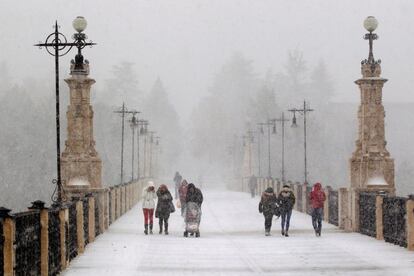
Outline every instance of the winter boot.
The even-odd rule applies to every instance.
[[[162,234],[163,230],[163,222],[161,219],[159,222],[159,234]]]
[[[149,227],[149,233],[152,234],[153,234],[153,224],[150,224]]]
[[[165,232],[164,230],[165,235],[168,235],[169,234],[168,229],[168,222],[165,222]]]
[[[289,237],[288,232],[287,230],[285,233],[285,237]]]
[[[198,231],[197,230],[196,235],[197,238],[200,237],[200,232]]]
[[[285,232],[283,228],[281,231],[282,236],[286,235],[285,234]]]
[[[145,224],[145,228],[144,233],[146,235],[148,235],[148,224]]]
[[[265,229],[265,236],[270,236],[270,229]]]

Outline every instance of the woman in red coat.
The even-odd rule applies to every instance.
[[[324,201],[326,200],[326,196],[324,192],[320,183],[315,183],[317,184],[314,184],[313,188],[310,194],[310,199],[312,206],[313,210],[312,211],[312,224],[315,231],[316,236],[321,236],[322,223],[323,213]]]

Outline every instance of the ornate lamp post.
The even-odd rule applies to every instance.
[[[134,169],[135,169],[134,165],[135,147],[135,130],[138,126],[138,122],[136,115],[136,114],[140,113],[137,111],[133,111],[132,114],[133,114],[131,119],[129,120],[132,133],[132,148],[131,153],[132,157],[131,180],[132,182],[134,179]]]
[[[292,123],[292,127],[295,128],[297,127],[296,118],[296,113],[303,115],[304,121],[304,184],[308,183],[307,178],[308,174],[307,167],[307,113],[314,111],[314,110],[307,107],[307,105],[306,101],[304,101],[303,106],[303,108],[299,109],[295,108],[287,110],[293,113]]]
[[[268,119],[268,121],[264,123],[260,123],[258,124],[260,127],[260,133],[264,135],[264,131],[263,127],[266,126],[267,126],[268,146],[268,176],[270,179],[271,175],[271,141],[270,143],[271,127],[272,129],[272,133],[275,134],[276,134],[276,128],[275,119]]]
[[[56,20],[54,28],[54,32],[48,35],[44,43],[39,43],[34,45],[41,48],[44,47],[49,54],[55,57],[55,84],[56,106],[56,143],[57,149],[56,153],[57,169],[57,179],[52,181],[57,185],[57,196],[55,199],[55,192],[51,199],[55,203],[61,203],[65,200],[61,177],[61,161],[60,138],[60,113],[59,90],[59,57],[66,55],[74,46],[79,50],[75,58],[75,70],[82,70],[83,68],[84,59],[82,55],[82,49],[88,46],[97,45],[91,42],[86,42],[87,37],[83,32],[87,26],[87,22],[83,16],[79,16],[74,19],[72,24],[77,33],[73,34],[73,42],[68,42],[66,37],[59,31],[59,27]]]
[[[282,112],[282,114],[280,118],[273,119],[275,120],[275,122],[281,123],[282,127],[282,137],[281,141],[282,153],[282,165],[281,170],[282,184],[285,184],[285,145],[285,122],[290,121],[287,119],[285,119],[284,112]]]
[[[123,184],[124,182],[123,173],[124,175],[124,170],[123,166],[124,162],[124,146],[125,120],[125,114],[135,114],[139,112],[135,111],[136,110],[128,111],[124,103],[123,103],[122,107],[120,108],[121,109],[113,112],[116,113],[121,114],[122,121],[121,122],[121,169],[120,167],[121,173],[121,179],[120,183]]]
[[[139,180],[141,176],[140,171],[140,136],[145,135],[147,134],[148,128],[147,130],[148,122],[147,120],[137,120],[137,125],[138,129],[137,136],[137,176],[138,180]]]

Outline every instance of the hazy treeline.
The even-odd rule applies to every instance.
[[[258,138],[261,145],[261,176],[268,176],[268,161],[267,130],[265,126],[263,135],[257,123],[264,123],[269,119],[280,118],[282,111],[290,121],[286,123],[285,134],[285,160],[286,178],[295,181],[304,181],[303,116],[296,113],[298,128],[291,128],[292,113],[287,109],[302,108],[304,99],[314,111],[308,113],[308,181],[313,182],[318,181],[334,187],[347,186],[349,182],[348,161],[354,149],[354,142],[357,138],[357,110],[359,103],[341,103],[331,101],[335,94],[335,86],[328,68],[322,60],[315,64],[308,64],[303,54],[299,50],[289,51],[283,63],[285,68],[279,72],[268,71],[264,76],[256,73],[253,62],[241,54],[236,54],[229,59],[217,73],[209,90],[209,95],[201,100],[192,117],[192,128],[193,154],[203,161],[204,168],[211,176],[234,177],[235,171],[237,176],[241,175],[243,153],[242,136],[249,130],[256,132],[253,147],[253,171],[258,176]],[[414,177],[412,160],[407,152],[414,152],[414,146],[402,137],[409,137],[413,132],[411,104],[396,104],[384,103],[387,112],[386,123],[386,137],[391,154],[396,160],[396,182],[398,193],[405,194],[412,192],[410,180]],[[281,124],[277,124],[277,134],[271,134],[271,162],[272,176],[281,178]],[[355,84],[355,89],[349,93],[359,93],[359,89]],[[385,84],[384,93],[392,93]],[[355,65],[355,71],[359,72],[359,64]]]

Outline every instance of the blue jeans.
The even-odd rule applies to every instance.
[[[292,209],[286,211],[282,211],[281,216],[281,228],[287,232],[289,230],[291,214],[292,214]]]
[[[312,223],[313,227],[316,232],[321,233],[322,226],[323,212],[323,208],[316,208],[312,210],[312,215],[311,213],[312,219]]]

